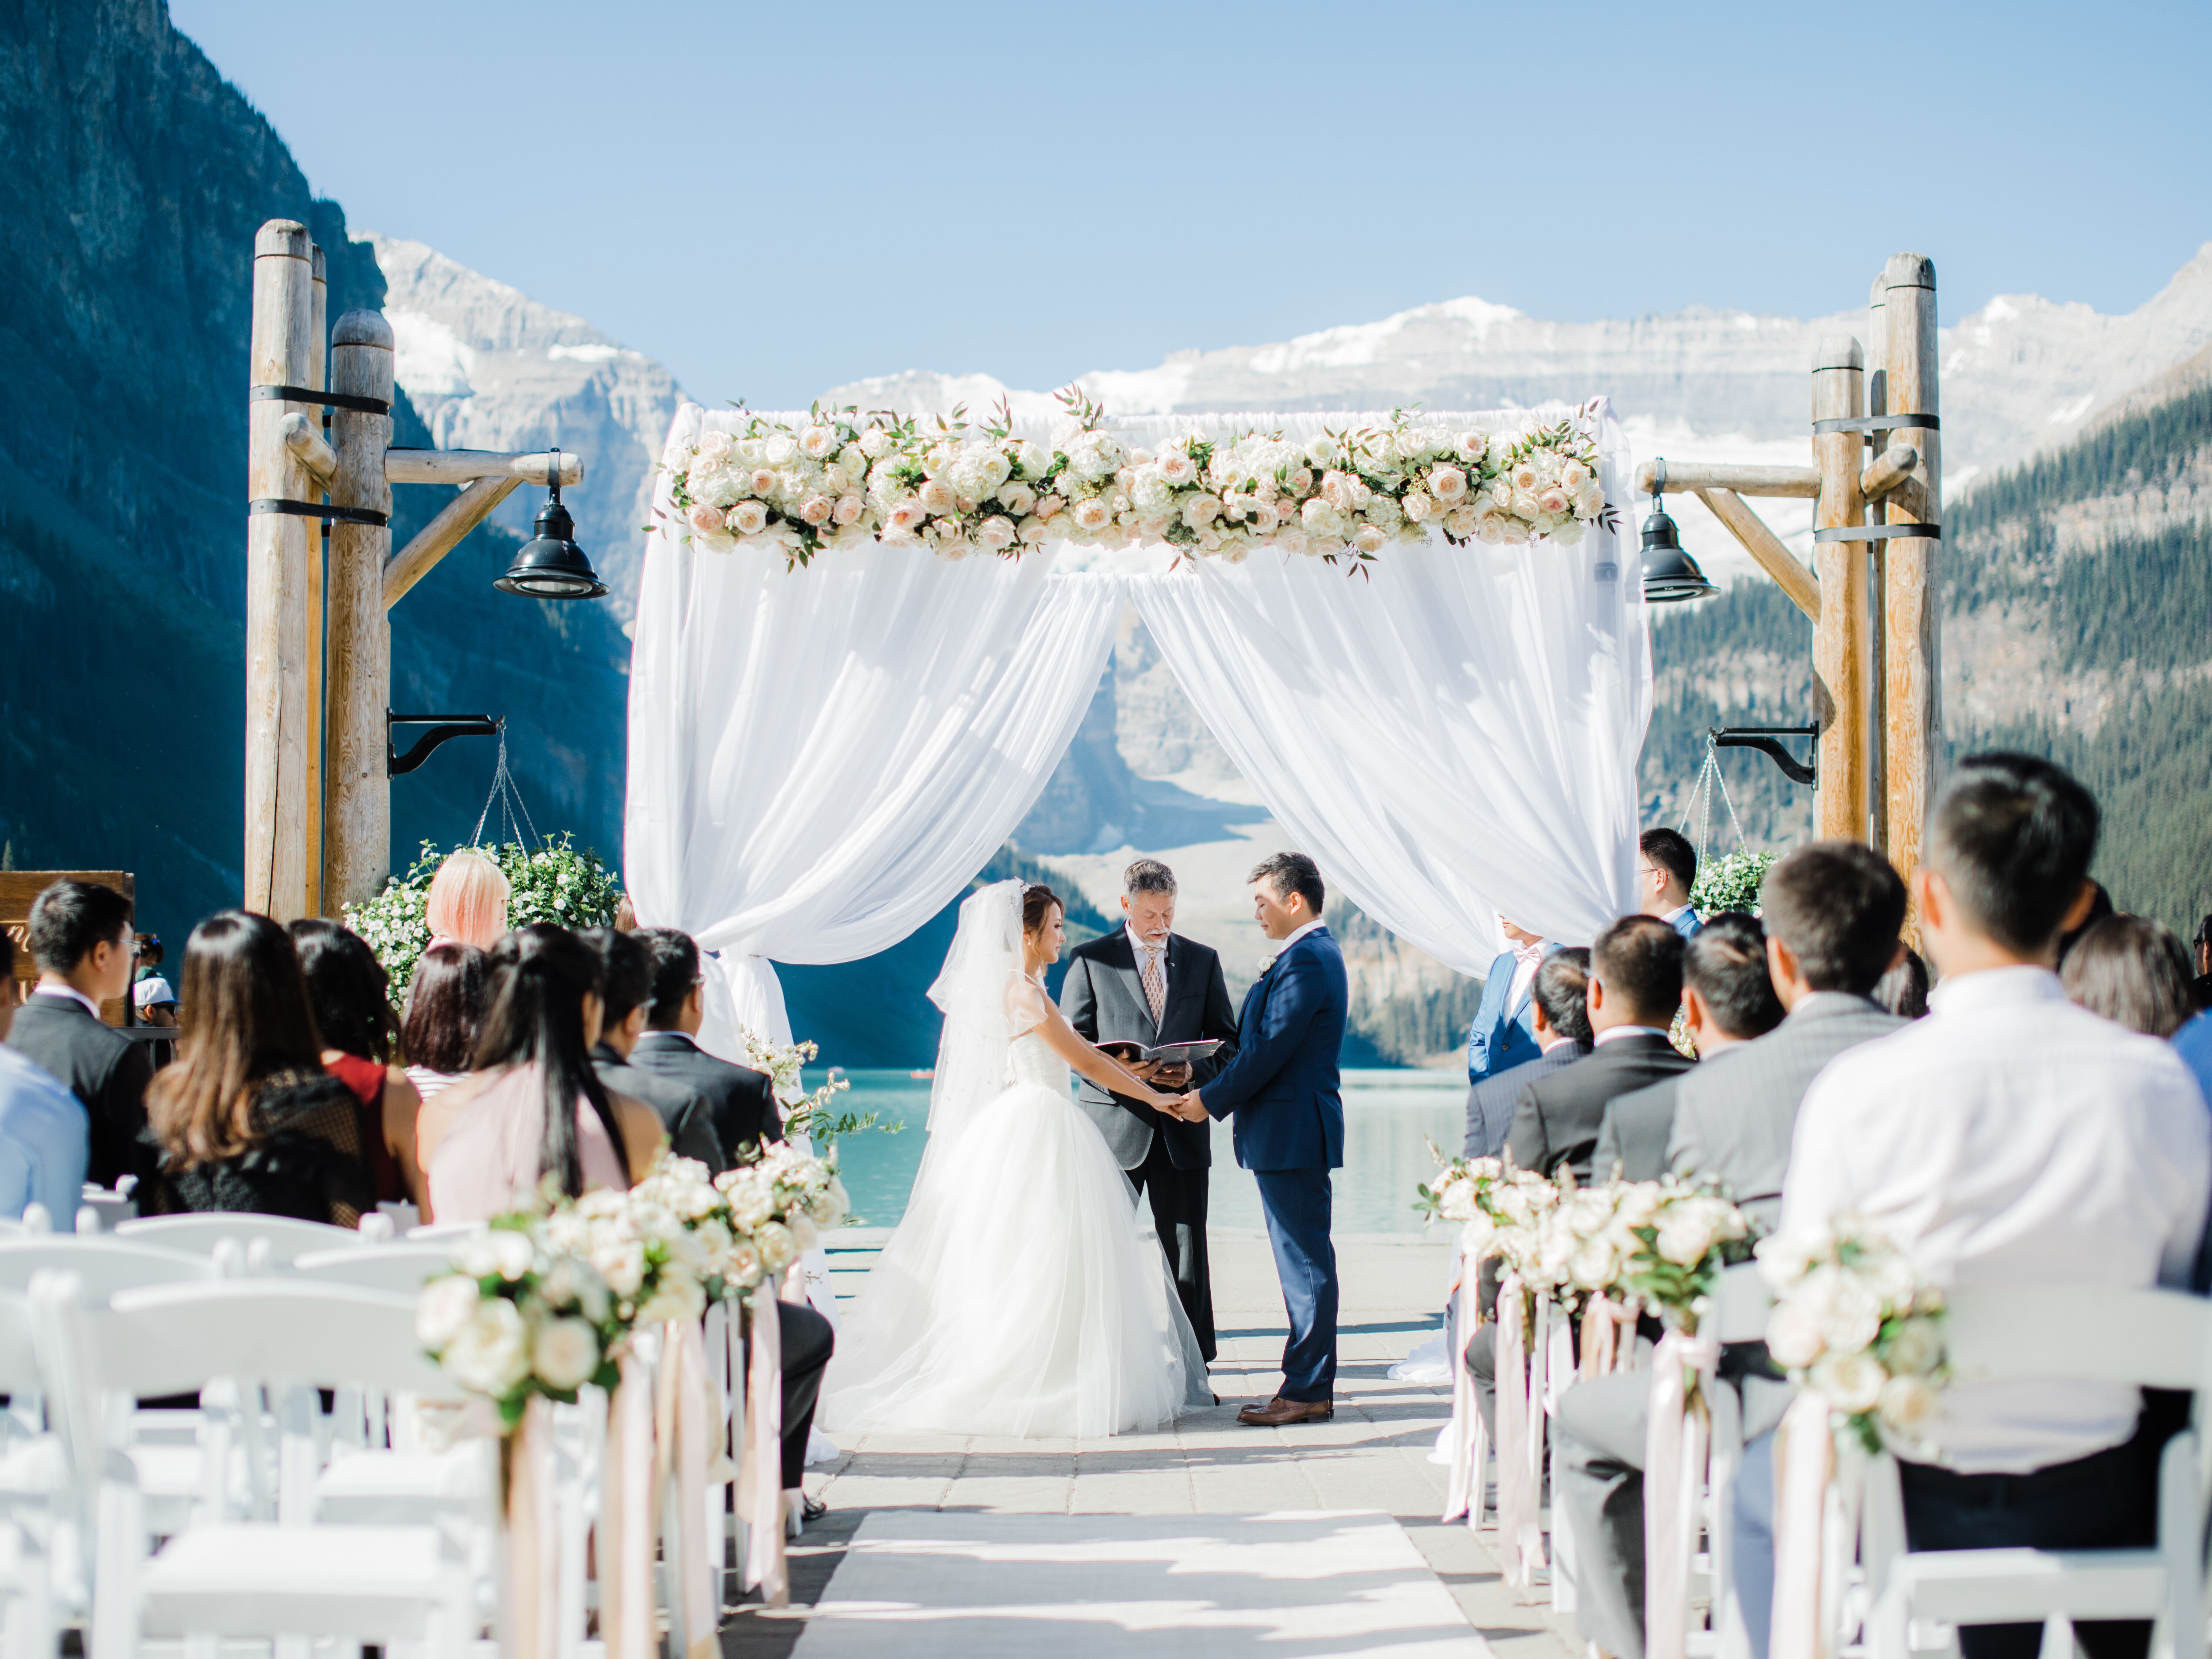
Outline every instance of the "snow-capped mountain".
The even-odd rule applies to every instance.
[[[368,236],[388,287],[385,311],[396,335],[396,376],[441,446],[510,451],[557,445],[585,459],[585,482],[563,497],[577,523],[577,536],[626,612],[632,599],[651,496],[651,471],[683,392],[659,363],[609,338],[580,318],[559,313],[421,244],[372,234]],[[509,497],[495,520],[526,534],[544,495],[526,489]]]

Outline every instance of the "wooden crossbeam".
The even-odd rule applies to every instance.
[[[465,484],[481,478],[503,477],[544,484],[556,482],[564,488],[580,483],[584,472],[582,459],[574,453],[544,451],[510,453],[468,450],[431,450],[391,448],[386,454],[386,474],[390,483]]]
[[[383,580],[383,605],[388,611],[457,544],[491,514],[506,497],[526,480],[511,476],[478,477],[451,501],[386,566]]]
[[[1729,490],[1741,495],[1817,498],[1820,476],[1814,468],[1720,463],[1680,462],[1666,460],[1665,489],[1690,493],[1709,489]],[[1636,481],[1638,493],[1651,494],[1656,477],[1656,462],[1645,462],[1638,470]]]
[[[1691,491],[1736,538],[1789,597],[1815,624],[1820,620],[1821,603],[1820,586],[1813,571],[1804,565],[1737,494],[1729,489],[1714,488]]]

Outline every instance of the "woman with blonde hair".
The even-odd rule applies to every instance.
[[[477,848],[459,849],[443,861],[431,884],[426,904],[426,919],[432,935],[430,944],[459,943],[488,951],[508,930],[507,909],[511,890],[510,880],[495,860]]]

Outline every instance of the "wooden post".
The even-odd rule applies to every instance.
[[[383,597],[384,569],[392,539],[390,526],[334,521],[331,537],[328,696],[325,730],[327,770],[322,891],[326,911],[336,916],[345,903],[366,902],[382,885],[389,866],[390,807],[386,716],[390,693],[390,635]],[[338,465],[331,484],[332,504],[390,514],[392,505],[385,459],[393,427],[390,416],[337,409],[331,428]],[[358,309],[341,317],[332,335],[332,392],[391,402],[394,395],[393,334],[381,313]]]
[[[1876,851],[1887,851],[1887,745],[1882,644],[1883,614],[1887,588],[1887,544],[1878,540],[1865,544],[1869,593],[1861,657],[1867,690],[1869,817],[1865,838]],[[1866,385],[1866,411],[1869,416],[1887,413],[1886,337],[1886,283],[1879,275],[1870,286]],[[1869,490],[1868,471],[1876,474],[1872,482],[1879,486],[1891,457],[1888,434],[1877,432],[1861,458],[1876,457],[1860,479],[1863,499],[1885,491]],[[1869,509],[1868,521],[1879,520],[1880,513]]]
[[[322,710],[324,684],[324,622],[326,541],[322,526],[312,526],[307,550],[307,593],[306,605],[307,673],[307,763],[304,796],[304,864],[307,883],[305,914],[321,915],[323,783]],[[328,338],[326,258],[319,245],[311,245],[312,283],[311,337],[307,378],[301,383],[316,391],[325,390]],[[301,454],[297,423],[289,416],[279,424],[286,442],[312,476],[307,501],[321,502],[331,473],[317,472],[313,453]],[[310,434],[318,433],[322,411],[317,410],[307,419]]]
[[[309,550],[316,532],[312,519],[264,511],[248,516],[246,651],[246,694],[244,904],[282,921],[307,914],[309,879],[306,866],[309,731],[307,608]],[[255,243],[249,369],[250,384],[303,386],[312,368],[313,272],[308,231],[296,221],[271,220],[260,228]],[[255,398],[249,402],[248,494],[252,500],[307,500],[314,482],[283,437],[281,424],[287,413],[318,413],[302,402]]]
[[[1814,565],[1820,589],[1820,614],[1814,630],[1814,665],[1820,725],[1814,831],[1820,839],[1863,839],[1868,833],[1865,682],[1862,654],[1868,596],[1863,542],[1816,541]],[[1861,485],[1864,436],[1859,431],[1814,434],[1812,447],[1821,484],[1814,521],[1818,531],[1863,523]],[[1863,408],[1863,357],[1856,339],[1839,334],[1821,340],[1813,359],[1812,410],[1814,422],[1860,416]]]
[[[1935,792],[1942,750],[1940,543],[1933,538],[1898,538],[1885,543],[1883,665],[1887,783],[1886,813],[1888,856],[1908,881],[1920,860],[1924,820]],[[1884,271],[1886,392],[1887,414],[1937,416],[1939,366],[1935,270],[1929,259],[1909,252],[1893,256]],[[1922,490],[1918,501],[1906,501],[1902,491],[1887,498],[1885,517],[1890,522],[1942,522],[1940,433],[1901,418],[1892,436],[1914,446],[1920,459],[1914,476]],[[1908,930],[1917,941],[1917,920]]]

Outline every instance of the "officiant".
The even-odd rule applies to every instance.
[[[1126,1043],[1149,1048],[1213,1039],[1220,1047],[1183,1063],[1137,1060],[1131,1068],[1158,1089],[1167,1091],[1201,1086],[1224,1068],[1237,1053],[1237,1024],[1217,951],[1172,931],[1177,885],[1172,870],[1155,859],[1138,859],[1124,872],[1123,927],[1071,950],[1060,993],[1061,1009],[1078,1034],[1099,1045]],[[1136,1188],[1150,1201],[1157,1231],[1179,1295],[1207,1362],[1217,1357],[1206,1233],[1212,1127],[1168,1115],[1081,1079],[1077,1096]]]

